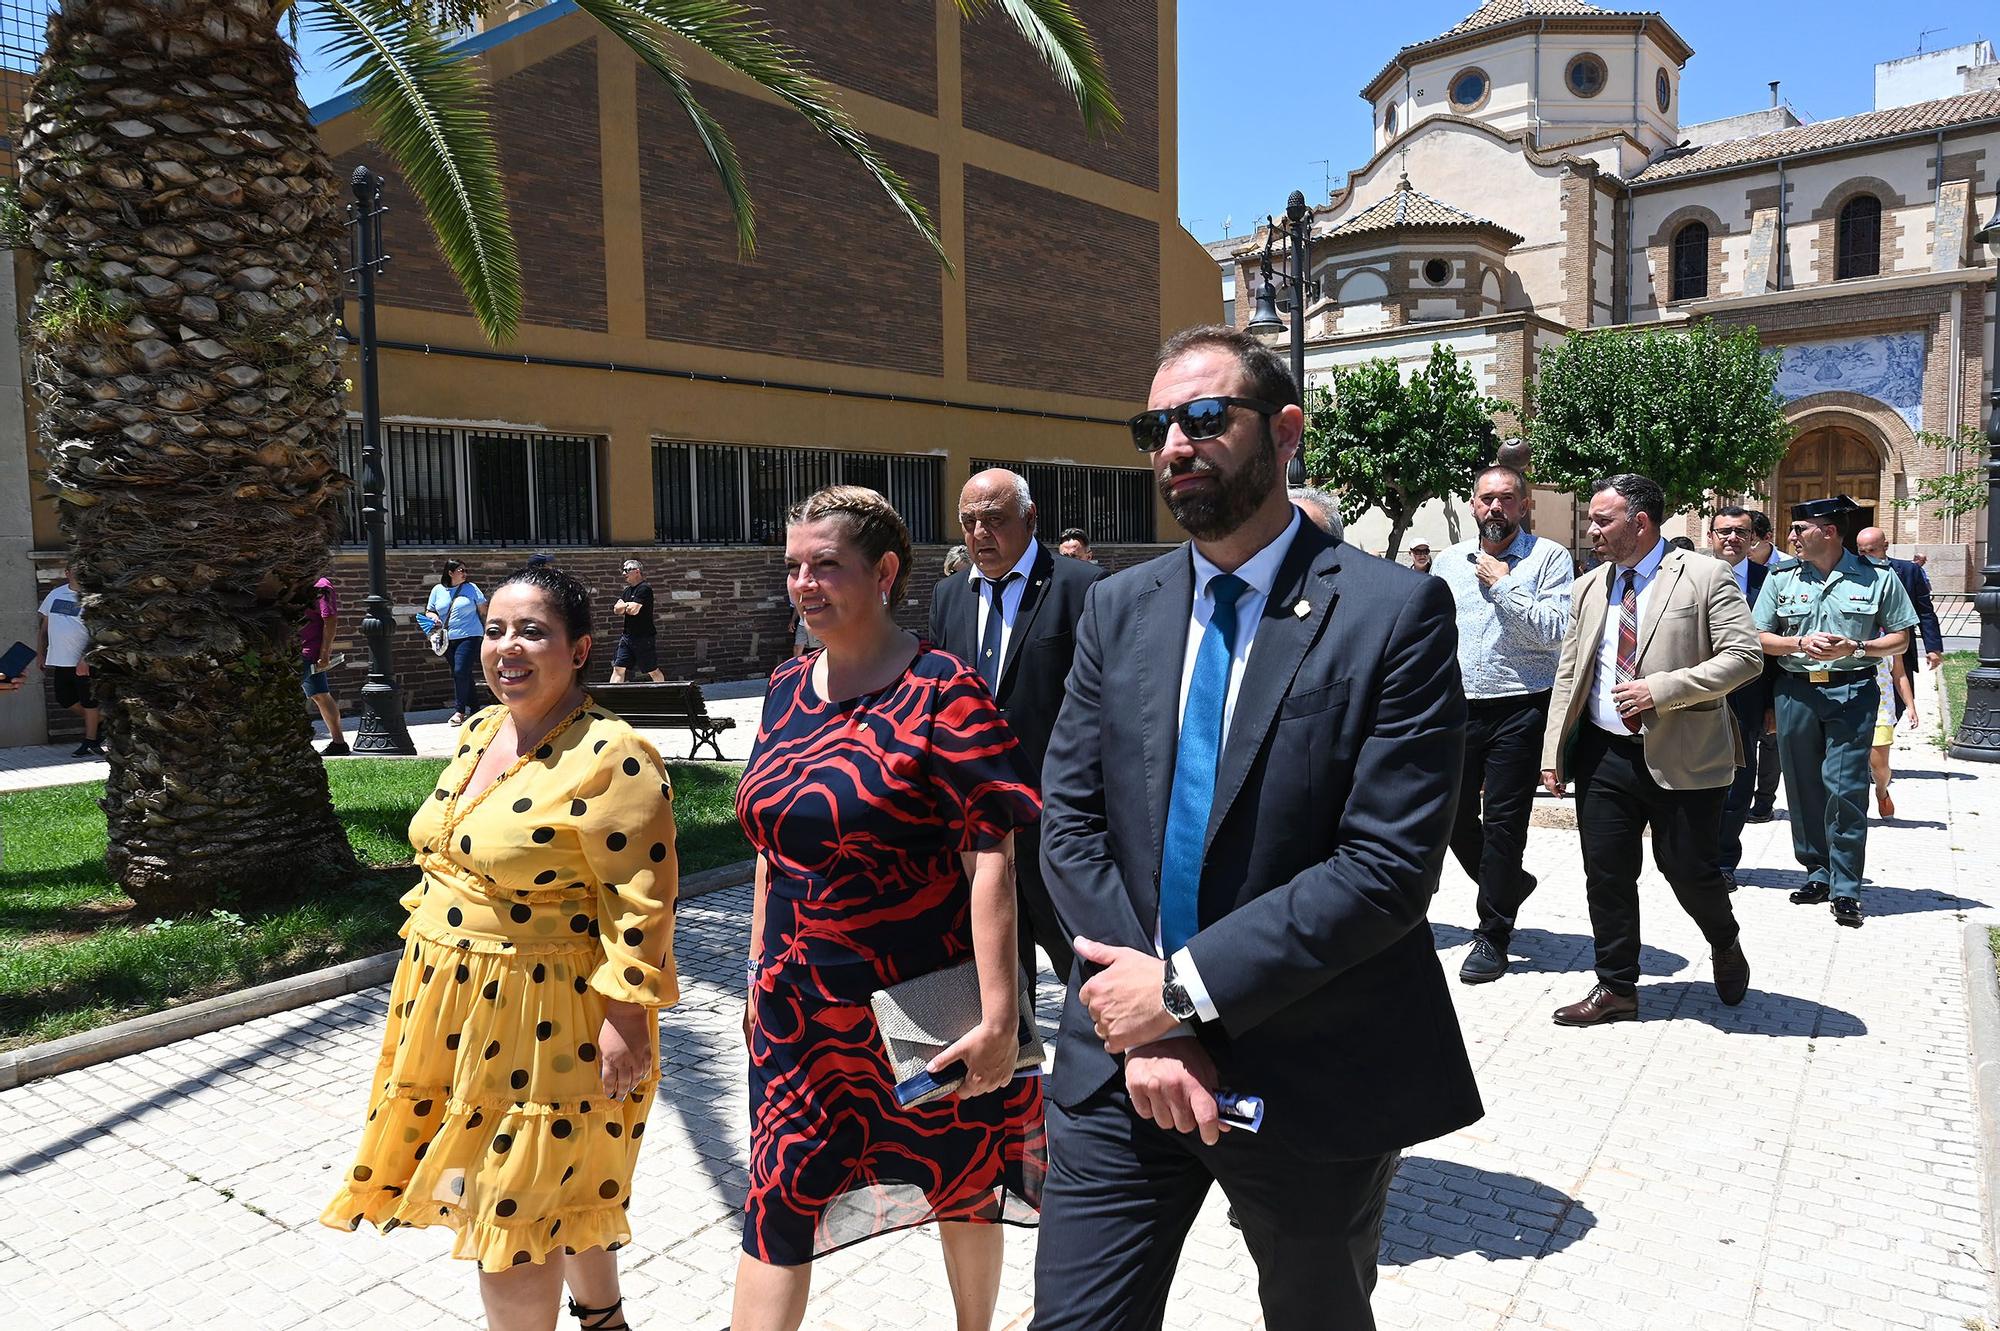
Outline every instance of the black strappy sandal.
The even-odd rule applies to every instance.
[[[590,1308],[582,1306],[573,1298],[568,1301],[568,1312],[577,1318],[584,1331],[630,1331],[629,1325],[622,1314],[622,1298],[603,1308]],[[615,1315],[619,1320],[614,1323],[606,1319]]]

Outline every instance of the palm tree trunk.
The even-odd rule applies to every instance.
[[[334,460],[341,415],[339,366],[332,340],[341,280],[342,197],[297,90],[291,53],[269,0],[66,0],[50,17],[47,50],[26,106],[20,156],[23,200],[40,269],[29,329],[42,444],[84,599],[111,763],[106,799],[110,870],[143,909],[167,914],[353,868],[299,693],[296,629],[313,580],[325,569],[344,482]]]

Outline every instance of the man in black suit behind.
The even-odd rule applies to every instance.
[[[1074,648],[1074,631],[1089,586],[1104,575],[1096,565],[1054,554],[1036,538],[1037,513],[1024,477],[996,467],[972,476],[960,493],[958,515],[971,565],[967,575],[946,577],[936,585],[931,603],[930,636],[933,644],[970,664],[985,678],[1021,747],[1023,761],[1037,790],[1050,735],[1060,709]],[[1073,962],[1069,934],[1053,910],[1041,873],[1037,829],[1031,826],[1016,832],[1019,948],[1023,966],[1032,972],[1037,943],[1047,952],[1057,976],[1066,984]],[[996,596],[1001,614],[992,614]]]
[[[1936,670],[1942,657],[1941,625],[1935,610],[1931,583],[1925,570],[1913,561],[1888,556],[1889,537],[1884,529],[1869,527],[1856,534],[1855,547],[1859,554],[1888,565],[1908,594],[1918,619],[1918,631],[1911,634],[1903,655],[1904,664],[1914,697],[1918,672],[1919,636],[1922,642],[1925,663],[1930,670]],[[1894,714],[1899,721],[1904,713],[1904,702],[1898,692],[1893,700]]]
[[[1298,392],[1283,362],[1252,336],[1211,326],[1180,333],[1163,348],[1148,405],[1132,426],[1169,507],[1194,542],[1091,588],[1077,631],[1075,664],[1044,768],[1043,867],[1059,913],[1080,934],[1048,1099],[1051,1161],[1037,1254],[1035,1331],[1139,1331],[1160,1326],[1179,1250],[1213,1180],[1223,1184],[1258,1268],[1265,1325],[1275,1331],[1368,1329],[1383,1208],[1400,1149],[1478,1119],[1480,1101],[1426,918],[1453,822],[1465,727],[1452,596],[1441,583],[1338,542],[1295,513],[1282,479],[1303,432]],[[1219,1129],[1217,1091],[1262,1099],[1261,1130]]]
[[[1729,889],[1734,892],[1742,854],[1742,832],[1749,818],[1758,782],[1763,736],[1776,728],[1771,716],[1775,697],[1777,659],[1767,657],[1761,675],[1728,694],[1728,703],[1737,724],[1742,746],[1742,761],[1725,798],[1719,842],[1720,866]],[[1712,553],[1730,565],[1747,602],[1754,606],[1769,570],[1748,555],[1757,543],[1755,513],[1739,506],[1723,506],[1710,519],[1709,534]]]

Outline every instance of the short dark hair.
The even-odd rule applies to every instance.
[[[1748,514],[1751,520],[1754,537],[1759,540],[1767,540],[1771,537],[1773,529],[1771,521],[1767,514],[1759,510],[1748,510]]]
[[[1722,518],[1741,518],[1749,520],[1754,534],[1756,529],[1756,519],[1750,510],[1737,505],[1727,505],[1718,508],[1711,517],[1709,525],[1712,531],[1715,520]]]
[[[1227,352],[1236,358],[1247,382],[1247,394],[1276,407],[1301,405],[1300,391],[1285,360],[1259,338],[1237,328],[1212,324],[1191,327],[1174,334],[1162,346],[1156,359],[1156,371],[1196,351],[1215,350]]]
[[[1087,546],[1091,544],[1085,531],[1079,527],[1067,527],[1061,532],[1058,543],[1061,544],[1073,540],[1077,541]]]
[[[1658,484],[1649,478],[1633,473],[1620,473],[1600,479],[1592,485],[1592,495],[1611,489],[1625,499],[1631,514],[1645,513],[1657,528],[1664,520],[1665,512],[1664,492]]]
[[[1667,543],[1670,548],[1686,551],[1694,551],[1696,547],[1693,539],[1683,535],[1679,535],[1669,539]]]
[[[549,564],[530,564],[505,578],[495,591],[517,583],[533,587],[551,601],[571,640],[589,635],[593,631],[588,589],[573,576]]]
[[[1503,474],[1508,477],[1514,486],[1516,494],[1524,500],[1529,496],[1529,484],[1524,474],[1519,469],[1507,464],[1495,463],[1482,468],[1474,477],[1474,487],[1476,491],[1479,482],[1489,475],[1496,474]]]

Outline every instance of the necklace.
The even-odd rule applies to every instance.
[[[524,767],[541,749],[549,747],[592,706],[587,694],[583,701],[541,739],[540,743],[518,756],[514,762],[461,809],[459,802],[505,717],[503,713],[456,787],[448,805],[438,845],[449,846],[451,835],[461,823],[475,811],[491,792]]]

